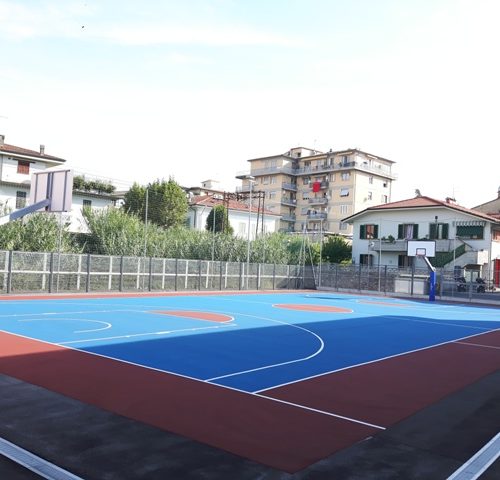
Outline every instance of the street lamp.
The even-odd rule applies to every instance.
[[[247,180],[249,183],[249,202],[248,221],[247,244],[247,264],[246,278],[247,290],[249,285],[249,276],[250,254],[250,242],[251,220],[252,194],[252,188],[255,177],[251,175],[240,175],[235,178],[242,180]]]

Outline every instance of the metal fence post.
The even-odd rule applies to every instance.
[[[415,269],[415,265],[413,262],[411,270],[411,278],[410,295],[413,296],[414,294],[414,283]]]
[[[50,254],[49,267],[49,276],[48,289],[48,293],[52,293],[53,278],[54,268],[54,252],[51,252]]]
[[[11,250],[8,255],[7,278],[7,282],[6,289],[8,294],[11,293],[12,287],[12,276],[13,256],[13,251]]]
[[[272,289],[275,290],[276,288],[275,289],[276,272],[276,265],[274,262],[273,267],[273,274],[272,285]]]
[[[219,290],[222,291],[223,271],[223,262],[221,259],[219,262]]]
[[[384,294],[387,294],[387,265],[385,265],[384,268]]]
[[[242,279],[243,275],[242,271],[243,267],[243,263],[241,262],[240,261],[239,276],[239,290],[243,289],[242,288]]]
[[[340,265],[336,264],[335,265],[335,287],[338,291],[338,266]]]
[[[90,290],[90,282],[91,264],[91,253],[87,254],[87,263],[86,282],[86,292],[87,294]]]
[[[123,290],[123,286],[124,280],[123,276],[124,264],[124,258],[122,255],[120,258],[119,273],[120,273],[119,282],[119,291],[122,292]]]
[[[361,291],[361,278],[362,268],[362,264],[359,265],[358,274],[358,290]]]
[[[175,262],[175,269],[174,286],[174,290],[177,291],[178,289],[178,260],[176,257]]]
[[[198,290],[201,290],[201,265],[202,263],[201,258],[198,262]]]
[[[261,265],[259,262],[257,265],[257,284],[256,286],[258,291],[260,289],[261,277]]]
[[[152,273],[153,257],[149,257],[149,266],[148,285],[148,291],[151,292],[152,290]]]

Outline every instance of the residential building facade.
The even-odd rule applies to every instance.
[[[286,232],[323,232],[350,236],[353,228],[341,219],[369,206],[391,202],[392,183],[396,178],[392,170],[395,162],[357,149],[323,152],[298,146],[283,154],[260,158],[250,159],[250,178],[244,179],[240,191],[247,192],[251,189],[264,192],[266,208],[281,217],[279,230]]]
[[[357,264],[376,265],[386,265],[396,267],[414,266],[425,268],[424,260],[407,256],[407,240],[435,240],[436,256],[431,261],[435,266],[453,269],[458,268],[476,272],[476,276],[487,276],[493,280],[496,262],[500,259],[500,220],[479,211],[468,209],[457,204],[450,198],[443,201],[424,196],[418,196],[414,198],[367,208],[343,220],[353,225],[353,237],[352,248],[353,262]]]
[[[267,210],[258,212],[255,206],[250,212],[247,204],[230,199],[227,205],[229,222],[234,231],[234,235],[246,239],[248,238],[249,216],[250,218],[250,239],[254,240],[259,233],[272,233],[276,231],[276,227],[279,221],[279,215]],[[202,231],[206,229],[207,218],[214,207],[218,205],[224,205],[224,201],[222,195],[204,195],[191,197],[190,200],[188,214],[188,226],[193,229]]]
[[[42,144],[38,151],[23,148],[5,143],[5,136],[0,134],[0,207],[7,211],[14,211],[23,208],[29,204],[31,177],[34,173],[65,166],[66,159],[45,154],[45,148]],[[93,189],[73,189],[72,211],[65,216],[65,220],[69,222],[69,230],[73,232],[84,232],[88,230],[82,215],[82,207],[87,206],[94,208],[105,208],[109,206],[114,206],[118,196]]]

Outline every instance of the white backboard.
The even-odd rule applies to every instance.
[[[408,240],[407,245],[407,256],[415,256],[422,255],[428,257],[435,257],[435,245],[436,245],[435,241],[424,241]]]
[[[47,208],[47,211],[54,212],[66,212],[71,210],[72,202],[73,178],[73,174],[71,170],[53,170],[51,171],[45,171],[34,173],[32,176],[30,194],[30,204],[32,205],[44,199],[50,199],[50,204]]]

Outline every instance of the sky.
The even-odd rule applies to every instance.
[[[500,0],[142,0],[0,0],[0,134],[6,135],[6,143],[36,150],[44,143],[46,153],[64,158],[75,170],[114,179],[120,186],[172,177],[183,186],[198,186],[202,180],[215,179],[227,191],[239,184],[234,175],[250,170],[248,159],[283,153],[298,145],[323,151],[357,148],[395,161],[397,177],[392,194],[392,201],[414,197],[416,189],[433,198],[455,197],[460,204],[470,207],[495,199],[500,185],[499,125],[500,103]]]

